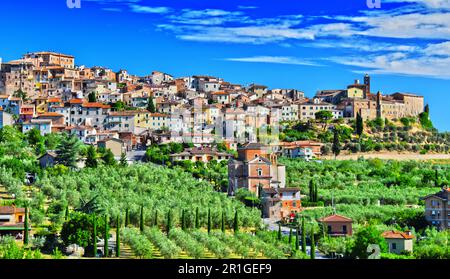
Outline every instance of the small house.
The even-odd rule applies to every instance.
[[[24,232],[25,224],[24,226],[25,218],[25,208],[18,208],[14,206],[0,206],[0,236],[5,235],[11,235],[15,237],[23,236]],[[31,230],[30,226],[27,230]]]
[[[388,252],[390,253],[397,254],[401,254],[405,252],[413,252],[413,241],[414,237],[411,232],[412,231],[400,232],[392,230],[388,230],[390,231],[385,231],[382,235],[382,236],[386,241],[388,245]]]
[[[319,219],[319,223],[320,221],[325,227],[326,225],[327,232],[329,236],[351,236],[353,232],[352,231],[352,219],[341,215],[333,214],[334,215],[327,216]]]
[[[56,152],[52,151],[47,151],[47,152],[39,157],[38,160],[41,167],[41,168],[52,167],[56,164],[57,155]]]

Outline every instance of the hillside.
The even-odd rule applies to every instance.
[[[424,126],[420,117],[416,118],[403,118],[398,120],[390,121],[378,119],[363,122],[363,132],[360,138],[356,132],[356,121],[342,119],[323,121],[316,121],[288,123],[282,123],[283,129],[279,136],[280,140],[290,142],[300,140],[312,140],[324,143],[323,151],[324,155],[331,154],[331,150],[333,139],[333,131],[337,129],[341,146],[344,154],[377,151],[396,151],[410,153],[419,153],[423,154],[432,153],[443,153],[448,154],[450,151],[450,133],[439,133],[436,129]]]

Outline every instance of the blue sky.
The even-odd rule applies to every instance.
[[[219,0],[215,1],[183,0],[81,0],[81,9],[68,9],[65,0],[2,0],[0,8],[2,21],[4,25],[0,39],[0,55],[5,61],[18,58],[27,51],[50,50],[76,55],[76,64],[89,66],[100,65],[111,67],[116,71],[122,67],[137,75],[149,74],[153,70],[164,71],[176,76],[203,74],[220,76],[232,82],[247,84],[253,82],[265,84],[272,88],[298,88],[311,97],[319,89],[343,89],[355,79],[361,79],[365,72],[372,74],[372,91],[380,90],[385,94],[396,92],[410,92],[424,95],[431,108],[432,119],[440,130],[450,131],[450,113],[448,96],[450,89],[450,0],[381,0],[381,9],[369,9],[365,0],[329,0],[317,1],[295,0],[262,1],[250,0]]]

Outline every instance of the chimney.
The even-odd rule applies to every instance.
[[[354,83],[356,84],[354,85],[359,85],[360,83],[360,82],[357,78]]]
[[[411,236],[412,234],[413,233],[409,230],[408,230],[404,232],[407,234],[405,235]]]

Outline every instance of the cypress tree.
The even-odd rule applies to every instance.
[[[65,211],[65,221],[68,221],[69,217],[69,207],[67,204]]]
[[[209,208],[208,210],[208,219],[207,228],[208,234],[210,233],[211,229],[211,212]]]
[[[359,112],[357,113],[356,122],[356,132],[359,138],[361,138],[361,135],[362,137],[364,127],[363,120]]]
[[[238,218],[238,210],[235,211],[234,226],[234,231],[235,233],[239,231],[239,226],[238,221],[239,223]]]
[[[340,154],[341,150],[341,146],[339,138],[339,133],[337,129],[334,129],[334,135],[332,149],[333,153],[335,156],[336,157]]]
[[[225,221],[224,212],[222,212],[221,228],[221,229],[224,234],[225,232]]]
[[[282,225],[278,224],[278,229],[277,240],[280,241],[282,240],[282,237],[281,226]]]
[[[143,232],[144,230],[144,208],[145,207],[141,206],[140,217],[140,231]]]
[[[167,218],[167,235],[168,237],[170,232],[171,226],[171,210],[169,210]]]
[[[306,235],[305,224],[305,220],[303,216],[302,218],[302,252],[305,253],[306,253]]]
[[[29,222],[28,217],[28,206],[26,206],[25,208],[25,212],[24,229],[24,235],[23,242],[24,246],[28,245],[29,243]]]
[[[155,209],[154,222],[154,226],[158,227],[158,211],[159,210]]]
[[[150,96],[148,100],[147,110],[151,112],[151,113],[155,113],[156,111],[155,105],[153,100],[153,96]]]
[[[93,103],[97,101],[96,93],[94,92],[92,92],[88,94],[88,101],[89,103]]]
[[[182,210],[181,221],[181,226],[182,230],[183,230],[187,229],[185,227],[185,209]]]
[[[116,227],[116,257],[120,257],[120,225],[121,225],[120,221],[120,217],[118,214],[117,218]]]
[[[292,228],[290,228],[289,235],[289,244],[292,244]]]
[[[299,249],[299,227],[297,226],[296,230],[295,245],[295,250],[298,251]]]
[[[95,213],[93,215],[93,254],[95,258],[97,254],[97,219]]]
[[[109,237],[109,224],[108,215],[105,215],[105,223],[104,240],[104,257],[108,257],[109,255],[109,245],[108,241]]]
[[[309,185],[309,199],[312,203],[313,202],[314,196],[314,187],[313,180],[310,180]]]
[[[196,210],[195,221],[195,229],[198,229],[199,227],[199,209],[197,206]]]
[[[311,233],[311,251],[310,253],[311,259],[315,259],[315,245],[314,232],[312,228]]]
[[[126,208],[125,217],[125,227],[127,227],[129,223],[129,210],[130,209]]]

